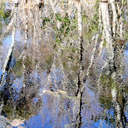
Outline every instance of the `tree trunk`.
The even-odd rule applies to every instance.
[[[115,0],[110,0],[109,2],[110,2],[112,10],[112,15],[111,20],[110,17],[109,10],[108,6],[108,1],[105,2],[101,1],[100,6],[101,11],[102,15],[103,30],[105,34],[105,38],[107,43],[108,55],[108,60],[106,66],[108,66],[109,74],[114,81],[118,81],[119,77],[117,77],[121,74],[119,74],[121,66],[121,59],[119,59],[120,53],[119,49],[122,49],[120,48],[118,49],[117,43],[115,39],[117,34],[119,34],[121,33],[117,31],[117,23],[118,25],[117,14],[116,9]],[[117,128],[125,128],[123,119],[122,121],[121,107],[119,103],[118,102],[117,95],[118,97],[117,85],[114,85],[111,90],[112,100],[113,103],[115,108],[116,125]],[[110,23],[110,19],[112,22],[112,24]],[[106,68],[105,66],[104,68]],[[113,86],[112,84],[111,86]]]
[[[5,61],[2,68],[2,74],[0,82],[1,87],[2,86],[4,81],[6,72],[8,71],[9,65],[10,64],[13,51],[15,43],[15,36],[16,30],[15,25],[13,25],[12,34],[12,42],[9,48]],[[16,19],[17,9],[18,8],[14,7],[13,11],[14,15],[13,13],[13,20],[14,18],[13,22],[15,22],[12,24],[16,24]]]
[[[82,27],[83,27],[82,24],[82,8],[81,1],[78,1],[78,9],[77,7],[78,11],[78,26],[79,40],[78,38],[79,42],[78,41],[79,45],[79,67],[78,82],[78,89],[76,95],[78,97],[79,101],[79,108],[77,117],[76,122],[76,126],[74,127],[79,128],[81,128],[82,122],[82,98],[83,92],[82,87],[84,86],[83,83],[83,42]]]

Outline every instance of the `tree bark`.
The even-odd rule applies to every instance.
[[[82,100],[83,92],[82,87],[84,86],[83,83],[83,42],[82,27],[83,27],[82,24],[82,6],[81,1],[82,0],[78,1],[78,9],[77,7],[78,11],[78,29],[79,37],[78,42],[79,40],[78,44],[79,42],[79,67],[78,82],[78,89],[76,95],[78,97],[79,101],[79,107],[78,114],[76,118],[77,118],[76,121],[76,126],[74,127],[79,128],[81,128],[82,122]]]
[[[105,37],[107,44],[108,55],[108,59],[113,59],[114,56],[113,51],[113,45],[112,47],[113,41],[112,34],[110,21],[109,17],[108,2],[107,3],[101,2],[100,3],[100,7],[102,15],[103,28],[104,34],[105,32]]]

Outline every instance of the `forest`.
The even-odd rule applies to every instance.
[[[128,0],[0,0],[0,128],[128,128]]]

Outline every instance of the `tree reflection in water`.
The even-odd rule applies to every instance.
[[[0,49],[0,68],[4,67],[5,72],[2,79],[0,93],[1,114],[9,120],[9,123],[14,124],[16,120],[22,120],[22,127],[31,128],[86,128],[96,128],[100,127],[102,128],[107,127],[112,128],[116,127],[118,128],[127,127],[128,110],[127,103],[127,90],[128,92],[127,83],[128,83],[127,78],[127,50],[125,47],[125,43],[118,43],[122,41],[125,42],[127,38],[127,34],[124,36],[125,40],[119,39],[122,34],[120,28],[120,33],[117,32],[117,37],[115,30],[115,21],[110,17],[106,15],[108,10],[110,15],[115,14],[110,11],[114,11],[114,5],[110,2],[112,8],[110,9],[106,7],[107,1],[100,3],[96,3],[96,7],[89,5],[88,1],[82,5],[82,11],[77,5],[78,3],[72,1],[63,3],[59,1],[44,1],[43,6],[38,6],[38,1],[29,1],[21,0],[20,3],[15,4],[14,8],[18,10],[14,12],[10,9],[14,3],[10,4],[9,10],[3,3],[0,9],[0,33],[3,39],[0,38],[1,42]],[[77,24],[82,20],[78,18],[77,13],[78,9],[81,13],[78,12],[82,19],[83,24],[81,33],[77,32],[81,24]],[[108,29],[102,28],[106,23],[112,27],[113,35],[109,35]],[[14,47],[11,48],[10,54],[8,54],[12,40],[10,34],[15,29],[14,37],[13,34]],[[110,18],[113,22],[113,28],[107,21],[102,19]],[[79,42],[79,35],[82,39],[82,51]],[[113,62],[108,55],[113,52]],[[125,8],[124,14],[127,13],[127,9],[125,5],[121,5]],[[102,5],[100,12],[98,14],[99,4]],[[119,7],[117,12],[119,12],[120,4],[118,1],[117,3]],[[107,11],[103,12],[103,5]],[[87,7],[92,11],[88,13]],[[79,59],[82,57],[81,66]],[[121,19],[120,16],[120,27],[121,29]],[[80,76],[80,69],[83,69]],[[99,25],[103,30],[99,30]],[[5,60],[7,60],[8,64],[5,64]],[[108,66],[103,66],[106,62]],[[84,77],[84,82],[80,79]],[[78,81],[82,82],[81,83],[80,87]],[[17,18],[13,21],[14,16]],[[125,22],[124,26],[128,27]],[[108,47],[110,47],[109,51],[108,54]],[[4,31],[6,27],[7,32]],[[108,37],[105,36],[106,32]],[[113,46],[111,43],[114,41]],[[101,19],[101,25],[99,22]],[[108,44],[108,38],[110,42]],[[0,120],[4,117],[0,117]]]

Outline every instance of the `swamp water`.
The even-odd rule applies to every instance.
[[[75,128],[78,117],[81,121],[80,128],[116,128],[116,121],[115,104],[113,104],[111,92],[113,83],[113,80],[107,73],[102,75],[100,79],[100,84],[98,84],[100,74],[103,72],[102,67],[107,59],[106,47],[105,49],[104,47],[100,56],[96,50],[95,53],[94,62],[90,70],[89,76],[83,84],[84,88],[83,92],[81,106],[79,103],[80,98],[76,96],[78,89],[79,60],[78,43],[78,34],[76,26],[77,22],[74,15],[76,10],[72,10],[70,19],[67,15],[63,16],[57,14],[54,19],[50,6],[45,6],[41,15],[44,17],[40,21],[43,25],[42,27],[39,21],[40,15],[36,9],[34,11],[30,9],[28,12],[19,12],[23,9],[17,9],[17,17],[14,24],[15,24],[3,38],[0,43],[0,75],[2,80],[0,90],[0,110],[1,114],[0,119],[0,128]],[[125,127],[127,127],[128,117],[128,105],[127,101],[128,89],[128,46],[126,42],[125,49],[124,47],[121,60],[123,63],[122,78],[118,90],[118,101],[120,105],[122,118],[125,118]],[[1,26],[0,30],[2,35],[6,30],[12,18],[11,14],[13,3],[6,2],[1,6],[0,18]],[[83,63],[84,67],[83,73],[86,78],[86,74],[89,65],[93,47],[94,40],[92,39],[90,44],[85,35],[84,43]],[[8,52],[13,41],[13,28],[15,25],[15,45],[9,61],[8,69],[5,73],[3,79],[2,76],[3,72],[2,68],[8,55]],[[31,13],[30,17],[20,17],[23,13]],[[26,32],[26,25],[29,24],[27,27],[27,35]],[[89,36],[93,36],[91,32]],[[87,41],[89,45],[85,45]],[[78,114],[81,109],[80,115]],[[86,25],[82,27],[86,28]],[[60,11],[58,6],[58,10]]]

